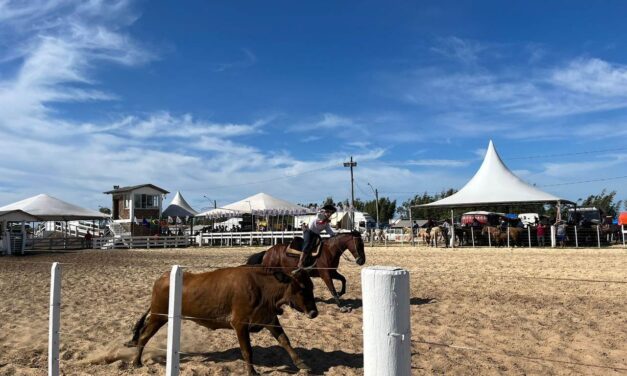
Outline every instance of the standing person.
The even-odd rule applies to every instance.
[[[545,233],[546,228],[542,222],[538,223],[536,228],[537,232],[537,236],[538,246],[540,247],[544,247],[545,245],[544,239]]]
[[[451,226],[448,221],[449,220],[444,220],[441,226],[442,232],[444,239],[445,245],[448,249],[450,237],[449,239],[449,237]]]
[[[85,243],[85,247],[88,248],[92,248],[92,235],[90,232],[90,230],[87,230],[87,232],[84,237]]]
[[[320,234],[323,230],[331,236],[334,236],[335,234],[330,225],[330,217],[338,210],[332,205],[325,205],[310,222],[304,231],[303,236],[303,243],[302,252],[298,264],[298,269],[302,269],[304,266],[304,262],[309,259],[312,247],[317,243],[316,240],[321,241]]]
[[[565,244],[566,230],[566,225],[564,221],[558,221],[557,223],[556,221],[557,228],[556,233],[557,241],[558,245],[562,248],[564,248]]]

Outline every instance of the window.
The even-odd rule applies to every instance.
[[[130,196],[128,195],[124,195],[123,198],[124,205],[124,209],[128,209],[130,206]]]
[[[134,206],[137,209],[151,209],[158,208],[159,204],[159,199],[158,195],[136,194],[135,193],[134,198],[135,203]]]

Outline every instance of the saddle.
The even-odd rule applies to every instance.
[[[295,237],[288,245],[286,250],[286,254],[291,257],[297,257],[299,258],[302,253],[302,249],[304,241],[302,237]],[[323,243],[321,239],[316,238],[314,244],[312,248],[311,257],[313,258],[317,258],[321,252]]]

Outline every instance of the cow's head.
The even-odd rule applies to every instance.
[[[303,271],[299,271],[294,276],[289,276],[281,272],[274,272],[276,278],[283,283],[289,284],[284,296],[287,303],[294,309],[306,314],[311,319],[317,317],[318,313],[313,292],[313,284],[307,272]]]

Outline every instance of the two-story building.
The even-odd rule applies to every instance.
[[[103,193],[112,195],[112,219],[117,222],[132,222],[136,217],[139,221],[145,218],[160,218],[164,199],[169,192],[152,184],[144,184],[140,185],[123,187],[113,186],[114,189]]]

